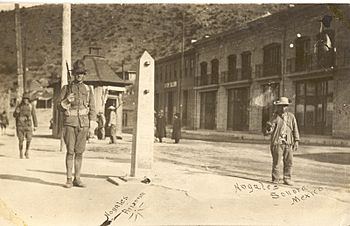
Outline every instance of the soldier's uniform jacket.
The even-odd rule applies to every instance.
[[[293,145],[295,142],[300,140],[300,137],[296,120],[295,116],[291,113],[290,112],[286,112],[281,115],[275,113],[269,123],[270,123],[271,127],[269,130],[270,130],[271,138],[271,144],[275,145],[278,144],[282,144]]]
[[[89,121],[96,121],[96,116],[94,98],[93,93],[89,86],[83,83],[72,82],[72,83],[63,87],[61,91],[60,101],[61,110],[64,111],[65,116],[64,119],[64,126],[81,127],[89,127]],[[69,103],[67,100],[67,96],[71,93],[74,93],[74,101]]]
[[[13,115],[16,119],[16,127],[19,129],[31,129],[34,123],[34,127],[37,127],[37,119],[34,107],[30,104],[31,103],[26,104],[23,102],[16,107],[16,108],[13,114]]]

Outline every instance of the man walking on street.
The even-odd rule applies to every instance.
[[[27,92],[23,94],[23,95],[21,103],[16,107],[14,112],[13,115],[15,117],[16,121],[16,131],[19,142],[19,153],[21,160],[23,157],[23,142],[25,138],[26,140],[26,145],[25,156],[28,160],[29,156],[29,150],[33,132],[33,123],[34,125],[34,131],[36,130],[37,124],[37,120],[35,110],[33,106],[31,105],[30,100],[30,96],[28,92]]]
[[[9,121],[7,116],[7,112],[5,111],[3,111],[0,115],[0,123],[1,131],[1,135],[6,135],[6,129],[9,124]]]
[[[180,114],[178,113],[177,112],[174,116],[173,122],[172,139],[176,140],[175,141],[175,143],[179,143],[181,136],[181,123]]]
[[[105,128],[106,120],[103,112],[101,110],[97,115],[97,136],[99,140],[104,140],[105,138]]]
[[[72,186],[85,187],[81,180],[81,172],[83,153],[85,150],[87,137],[89,130],[93,132],[96,126],[96,118],[94,96],[90,87],[83,83],[84,76],[86,75],[85,65],[82,60],[77,60],[73,65],[72,73],[74,80],[69,84],[62,87],[61,96],[60,95],[62,111],[64,111],[64,123],[65,129],[64,140],[67,148],[66,159],[67,181],[65,185],[66,188],[71,188]],[[74,159],[74,180],[72,180],[73,161]]]
[[[110,110],[110,111],[108,127],[110,128],[110,144],[116,144],[117,142],[117,136],[116,138],[117,130],[117,124],[116,126],[117,121],[116,108],[112,105],[107,108]]]
[[[271,120],[267,123],[265,131],[265,135],[271,134],[271,151],[273,163],[272,164],[272,182],[277,184],[279,181],[280,171],[279,173],[280,164],[283,158],[283,176],[284,184],[289,185],[293,185],[291,178],[291,173],[293,161],[293,151],[296,151],[298,148],[300,138],[297,123],[295,116],[291,113],[287,111],[288,105],[290,104],[290,100],[286,97],[279,97],[281,98],[273,103],[277,108]]]
[[[165,137],[166,137],[166,122],[163,114],[163,110],[160,110],[157,118],[156,119],[156,136],[159,140],[160,143],[162,143],[162,138]]]

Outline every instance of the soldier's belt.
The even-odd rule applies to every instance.
[[[89,109],[80,109],[78,110],[73,109],[69,110],[69,115],[72,116],[76,116],[80,115],[78,116],[88,115],[89,111]]]

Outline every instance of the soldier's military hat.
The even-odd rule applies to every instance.
[[[25,92],[22,97],[22,99],[26,99],[30,100],[30,93],[29,92]]]
[[[87,71],[85,67],[85,65],[83,61],[84,60],[78,59],[80,60],[75,61],[73,65],[72,74],[74,75],[83,74],[85,75]]]

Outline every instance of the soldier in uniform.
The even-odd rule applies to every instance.
[[[94,97],[93,93],[90,87],[83,83],[83,79],[86,74],[85,63],[81,60],[77,60],[73,65],[72,73],[74,80],[69,84],[62,87],[60,99],[61,101],[61,108],[65,115],[64,120],[64,140],[67,148],[66,161],[67,181],[65,185],[66,188],[71,188],[72,186],[85,187],[81,180],[81,172],[83,153],[85,150],[87,137],[89,130],[93,132],[96,127],[96,117]],[[72,176],[73,164],[74,166],[74,180],[72,180]]]
[[[33,132],[33,123],[34,125],[34,131],[36,130],[37,124],[37,120],[35,110],[33,106],[31,105],[30,100],[30,96],[27,92],[23,94],[23,95],[21,103],[16,107],[14,112],[13,115],[15,117],[16,121],[16,131],[19,142],[19,153],[21,160],[23,157],[23,142],[25,138],[26,140],[26,145],[25,156],[28,160],[29,156],[29,150]]]
[[[273,161],[272,166],[272,182],[278,184],[280,175],[279,169],[281,164],[283,158],[283,178],[284,184],[289,185],[293,185],[291,178],[291,173],[293,161],[293,151],[296,151],[298,149],[299,143],[300,138],[296,119],[294,115],[287,111],[288,105],[290,104],[290,100],[286,97],[279,97],[281,98],[273,103],[277,109],[272,118],[267,124],[265,130],[265,135],[271,135],[271,143],[270,147]]]

